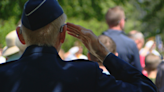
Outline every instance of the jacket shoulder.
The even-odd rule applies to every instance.
[[[98,64],[96,62],[88,60],[82,59],[78,59],[76,60],[72,60],[67,62],[71,62],[78,63],[76,62],[80,63],[84,63],[93,64]]]
[[[85,68],[83,67],[88,68],[86,67],[91,68],[97,68],[98,67],[98,63],[93,61],[86,60],[82,59],[76,59],[78,60],[66,61],[66,62],[70,63],[69,62],[73,64],[74,65],[81,67],[82,67]]]
[[[15,62],[19,60],[12,60],[14,61],[7,62],[0,64],[0,68],[4,66],[7,66],[14,63]]]

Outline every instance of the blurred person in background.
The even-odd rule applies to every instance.
[[[87,56],[83,55],[83,50],[82,43],[79,41],[75,41],[74,44],[76,47],[77,45],[79,49],[78,52],[75,53],[76,60],[77,59],[86,59],[87,60],[88,59]]]
[[[125,35],[124,30],[125,21],[126,19],[124,11],[120,6],[115,6],[117,7],[109,8],[109,10],[107,12],[105,17],[107,25],[108,25],[109,29],[107,31],[103,32],[103,34],[108,36],[113,39],[116,44],[117,51],[119,55],[117,56],[119,57],[127,62],[138,69],[140,71],[142,71],[142,68],[140,62],[139,53],[136,45],[134,41]]]
[[[6,43],[7,47],[6,45],[3,49],[2,55],[5,57],[6,57],[6,62],[12,61],[20,58],[20,57],[23,53],[26,47],[26,46],[21,43],[18,38],[15,30],[13,31],[11,31],[11,32],[7,34],[6,39]]]
[[[6,61],[5,57],[2,56],[2,48],[0,48],[0,64],[7,62]]]
[[[22,44],[26,44],[28,46],[22,56],[16,62],[12,62],[0,65],[0,92],[110,92],[108,91],[115,92],[156,92],[156,87],[148,78],[143,76],[140,71],[135,68],[124,61],[117,57],[104,47],[98,39],[96,35],[90,30],[80,26],[75,25],[71,23],[64,24],[66,20],[66,16],[63,10],[56,0],[28,0],[24,6],[23,10],[22,19],[21,18],[22,24],[21,29],[17,31],[18,36]],[[58,54],[62,44],[64,43],[66,35],[66,29],[68,34],[81,40],[85,46],[89,51],[101,61],[111,74],[110,76],[103,74],[97,63],[86,60],[80,60],[80,59],[68,62],[63,61]]]
[[[139,55],[145,56],[149,54],[149,53],[153,53],[153,54],[158,56],[161,57],[160,53],[156,50],[156,44],[154,40],[148,40],[145,45],[145,47],[141,49],[139,53],[141,54]]]
[[[65,60],[68,61],[73,59],[74,57],[75,59],[75,52],[76,54],[79,50],[79,47],[77,46],[75,46],[69,49],[69,50],[65,55]]]
[[[7,62],[15,60],[20,58],[23,53],[25,50],[27,46],[21,43],[16,33],[17,32],[15,31],[20,29],[21,25],[21,20],[19,20],[17,24],[17,26],[16,30],[14,30],[7,34],[6,37],[6,45],[8,45],[3,48],[3,53],[2,53],[4,57],[5,55]]]
[[[156,78],[155,84],[157,88],[158,92],[164,92],[164,61],[162,61],[159,65],[157,70],[158,70]]]
[[[144,44],[144,36],[141,32],[134,30],[133,30],[129,32],[128,37],[131,37],[129,38],[133,39],[137,46],[138,50],[138,52],[141,50]],[[139,55],[140,57],[140,63],[142,68],[146,67],[145,66],[145,56]]]
[[[141,50],[144,44],[144,36],[141,32],[134,30],[133,30],[129,32],[128,36],[135,41],[136,44],[139,51]]]
[[[161,61],[160,57],[156,55],[152,54],[154,53],[149,53],[145,58],[145,70],[147,71],[148,75],[147,77],[152,80],[153,83],[155,83],[155,81],[157,73],[157,68]]]
[[[75,58],[73,59],[83,59],[87,60],[88,59],[87,56],[86,56],[82,54],[83,52],[83,47],[82,46],[78,46],[79,49],[78,52],[75,53]]]
[[[76,53],[79,49],[77,46],[73,46],[75,47],[71,47],[65,54],[65,58],[69,58],[67,57],[69,56]]]
[[[148,40],[143,48],[139,51],[140,55],[140,57],[142,64],[141,62],[142,66],[146,67],[145,66],[145,60],[146,55],[150,54],[150,53],[155,55],[159,57],[161,57],[158,51],[155,50],[155,46],[156,48],[155,44],[156,45],[154,41],[152,40]],[[145,76],[148,76],[148,73],[145,69],[145,67],[142,72]],[[144,62],[144,65],[143,63]],[[144,61],[143,61],[143,60],[144,60]]]
[[[114,41],[109,37],[104,35],[100,35],[98,38],[99,40],[109,51],[117,56],[118,56],[118,53],[116,51],[116,45]],[[100,60],[90,53],[88,53],[88,58],[89,60],[94,61],[98,63],[100,68],[103,70],[102,72],[108,75],[110,75],[109,71],[108,71]]]
[[[72,53],[69,55],[68,54],[68,58],[67,56],[65,60],[68,61],[78,59],[83,59],[87,60],[88,59],[87,56],[86,56],[82,54],[83,52],[83,50],[82,43],[78,41],[77,40],[74,44],[74,48],[73,46],[68,52]]]

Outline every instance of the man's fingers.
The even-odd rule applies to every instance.
[[[75,25],[71,23],[67,23],[67,31],[71,33],[72,34],[77,35],[75,36],[82,35],[80,31],[81,31],[80,27]]]
[[[77,27],[69,26],[66,27],[74,30],[80,31]]]
[[[76,29],[80,31],[81,30],[80,26],[78,26],[74,24],[68,22],[67,25],[68,29],[70,27]]]
[[[78,30],[74,29],[71,27],[68,28],[67,26],[67,31],[72,33],[79,34],[80,32]]]
[[[67,33],[72,36],[79,39],[84,43],[87,45],[89,45],[90,43],[89,44],[90,39],[88,37],[86,38],[85,36],[79,35],[76,34],[68,31]],[[88,47],[89,46],[87,46],[87,47]]]
[[[68,34],[76,38],[80,39],[80,36],[76,34],[71,32],[67,32]]]
[[[100,49],[98,48],[102,48],[99,46],[98,38],[97,37],[91,30],[83,28],[83,27],[76,25],[75,25],[71,23],[67,23],[67,30],[68,34],[78,39],[80,39],[87,49],[94,55],[96,55],[96,52],[94,52]]]

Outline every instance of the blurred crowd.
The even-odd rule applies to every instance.
[[[154,38],[149,39],[145,41],[144,36],[140,31],[134,30],[130,31],[129,34],[125,34],[124,31],[124,26],[126,23],[125,19],[126,19],[124,12],[122,8],[118,6],[109,9],[106,14],[106,22],[109,28],[109,29],[105,31],[99,36],[98,37],[99,41],[112,53],[130,64],[135,67],[140,71],[147,77],[157,86],[158,90],[162,90],[160,92],[164,91],[164,65],[163,58],[162,54],[158,52],[157,48],[156,39]],[[0,48],[0,63],[2,64],[19,59],[25,50],[27,46],[22,44],[19,40],[17,35],[16,34],[16,30],[12,31],[6,35],[6,46],[2,48]],[[61,49],[60,48],[59,55],[65,62],[69,62],[71,60],[79,59],[90,60],[98,63],[100,68],[102,69],[104,74],[110,75],[110,73],[106,68],[101,61],[89,52],[88,52],[87,56],[83,54],[83,45],[77,40],[73,46],[67,51],[65,51]]]

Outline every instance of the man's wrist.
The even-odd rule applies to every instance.
[[[103,53],[99,54],[99,58],[102,63],[103,63],[103,62],[105,59],[111,52],[107,51],[105,52],[101,52]]]

